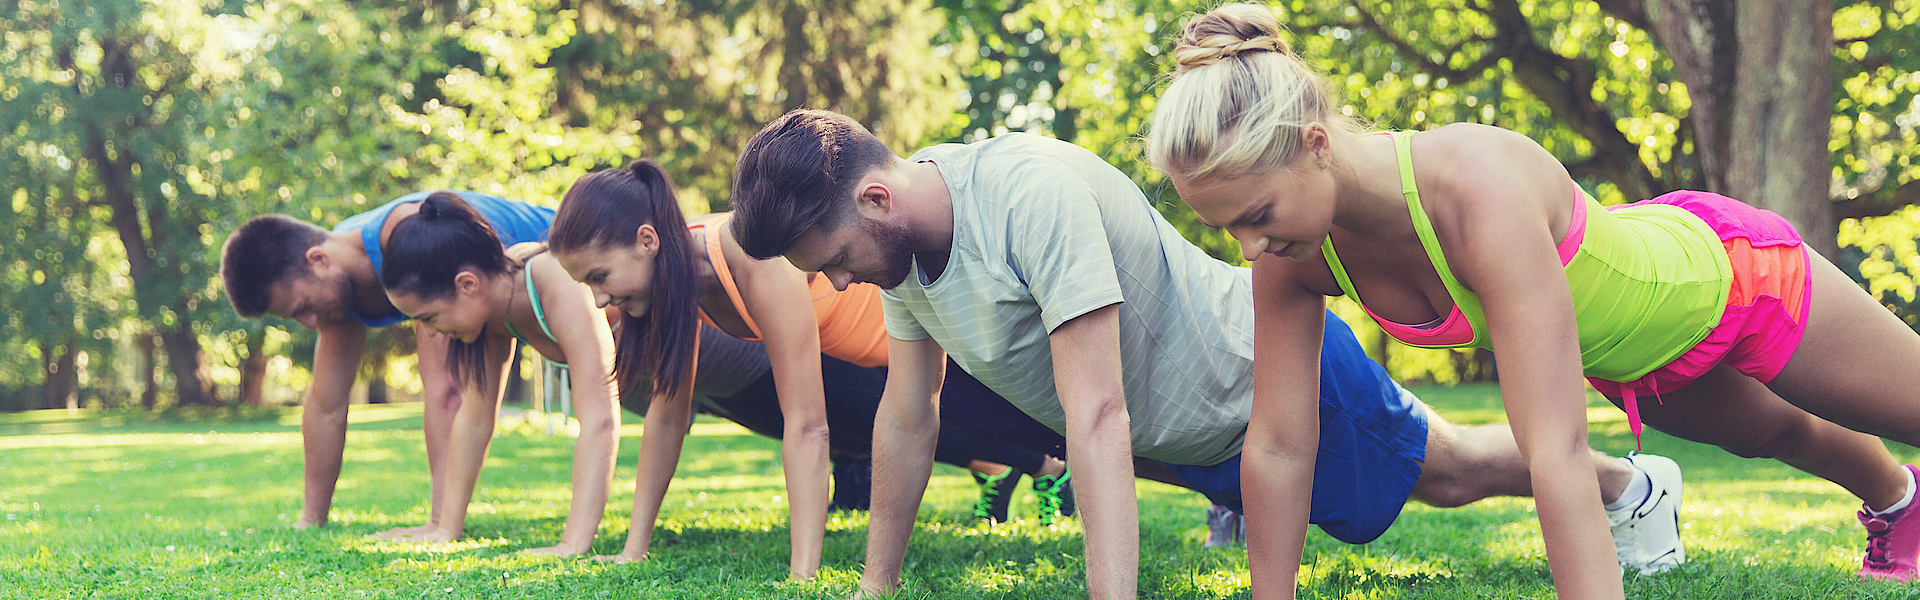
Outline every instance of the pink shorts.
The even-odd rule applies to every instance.
[[[1589,377],[1589,383],[1607,397],[1622,398],[1637,440],[1641,428],[1636,401],[1638,396],[1666,394],[1681,389],[1721,364],[1764,383],[1774,379],[1792,357],[1802,339],[1811,299],[1811,264],[1801,237],[1783,217],[1721,195],[1682,190],[1628,205],[1607,207],[1612,210],[1649,204],[1667,204],[1682,208],[1704,220],[1719,236],[1732,264],[1733,280],[1724,314],[1711,332],[1688,352],[1635,381],[1624,383]]]

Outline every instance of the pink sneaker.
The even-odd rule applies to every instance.
[[[1916,576],[1916,559],[1920,557],[1920,516],[1914,516],[1917,504],[1912,504],[1895,513],[1876,517],[1863,508],[1856,516],[1868,533],[1868,544],[1859,575],[1864,578],[1905,582],[1914,580]],[[1910,475],[1920,481],[1920,469],[1912,465],[1905,465]]]

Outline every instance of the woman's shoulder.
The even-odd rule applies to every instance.
[[[1556,158],[1532,138],[1504,128],[1474,123],[1457,123],[1418,133],[1412,147],[1413,161],[1420,180],[1439,191],[1477,196],[1486,195],[1491,185],[1532,193],[1567,179],[1565,168]]]
[[[573,278],[545,247],[544,243],[530,242],[516,245],[508,250],[509,256],[521,261],[543,297],[556,289],[576,282]]]
[[[714,227],[728,220],[731,216],[731,211],[711,213],[687,218],[686,222],[689,227],[698,226],[705,226]]]
[[[1414,147],[1417,151],[1423,147],[1430,153],[1456,157],[1454,161],[1463,163],[1470,162],[1476,157],[1499,153],[1544,151],[1537,142],[1526,136],[1505,128],[1477,123],[1459,122],[1416,133]]]

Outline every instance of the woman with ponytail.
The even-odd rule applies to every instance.
[[[651,161],[637,161],[626,168],[592,173],[575,182],[564,198],[549,237],[552,255],[576,279],[589,287],[598,306],[618,306],[625,314],[614,371],[624,390],[648,398],[630,533],[621,559],[640,559],[647,553],[654,524],[682,447],[692,406],[689,385],[695,360],[694,331],[703,321],[737,338],[762,340],[769,356],[774,397],[760,411],[782,418],[782,463],[786,477],[792,541],[790,577],[808,579],[819,568],[827,507],[828,445],[870,446],[874,415],[885,378],[887,340],[877,287],[864,284],[837,293],[829,283],[782,262],[749,259],[724,224],[730,215],[718,213],[688,224],[665,172]],[[942,424],[937,460],[973,469],[984,493],[975,515],[1004,520],[1007,496],[1022,473],[1033,475],[1043,523],[1073,510],[1066,464],[1042,452],[1057,446],[1058,436],[978,385],[949,376],[956,384],[944,407],[971,413]],[[969,430],[960,423],[991,424]]]
[[[1912,516],[1916,468],[1895,461],[1880,438],[1919,445],[1920,338],[1821,255],[1809,251],[1785,218],[1717,194],[1682,190],[1628,205],[1602,206],[1540,144],[1507,129],[1463,122],[1420,132],[1367,133],[1344,116],[1325,78],[1292,52],[1271,9],[1234,3],[1191,20],[1175,51],[1178,71],[1156,106],[1147,143],[1150,158],[1200,217],[1236,236],[1254,268],[1255,305],[1259,362],[1275,383],[1313,372],[1318,318],[1325,296],[1345,295],[1362,304],[1389,335],[1411,346],[1497,349],[1505,409],[1531,474],[1549,567],[1561,598],[1620,598],[1623,585],[1606,551],[1609,525],[1618,545],[1624,516],[1679,509],[1681,474],[1671,460],[1629,454],[1643,484],[1616,503],[1596,501],[1594,465],[1586,460],[1587,412],[1580,376],[1622,408],[1636,437],[1644,424],[1745,457],[1772,457],[1840,485],[1864,502],[1857,517],[1867,534],[1861,577],[1912,581],[1920,551],[1920,517]],[[1286,442],[1315,436],[1313,390],[1258,385],[1247,443],[1249,546],[1255,598],[1291,598],[1306,520],[1293,506],[1310,495],[1313,458]],[[1616,545],[1619,561],[1651,574],[1684,562],[1677,530],[1644,531],[1669,541],[1634,554]]]
[[[486,344],[486,338],[520,337],[549,361],[567,364],[580,433],[575,443],[571,506],[560,542],[530,552],[566,556],[589,553],[607,501],[618,442],[618,386],[612,377],[614,350],[609,324],[584,287],[575,283],[536,242],[503,250],[494,231],[469,205],[453,194],[441,192],[424,199],[416,214],[406,217],[396,226],[383,256],[382,283],[393,306],[426,326],[453,336],[447,358],[451,372],[476,401],[463,403],[455,414],[444,465],[447,488],[439,498],[439,521],[422,532],[398,538],[411,541],[434,542],[456,540],[463,536],[466,514],[493,432],[513,344]],[[487,348],[507,348],[506,352],[488,352]]]

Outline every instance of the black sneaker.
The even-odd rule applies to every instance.
[[[868,461],[833,462],[833,483],[829,507],[830,511],[863,511],[870,509],[871,495],[871,475],[872,463]]]
[[[1010,467],[997,476],[989,476],[976,472],[971,474],[981,489],[981,493],[975,504],[973,513],[976,520],[984,520],[993,523],[1003,523],[1008,521],[1012,494],[1016,489],[1022,475],[1021,471]]]
[[[1043,525],[1052,525],[1057,517],[1069,517],[1075,513],[1076,505],[1071,485],[1070,467],[1058,475],[1038,476],[1033,478],[1032,488],[1039,500],[1039,522]]]

